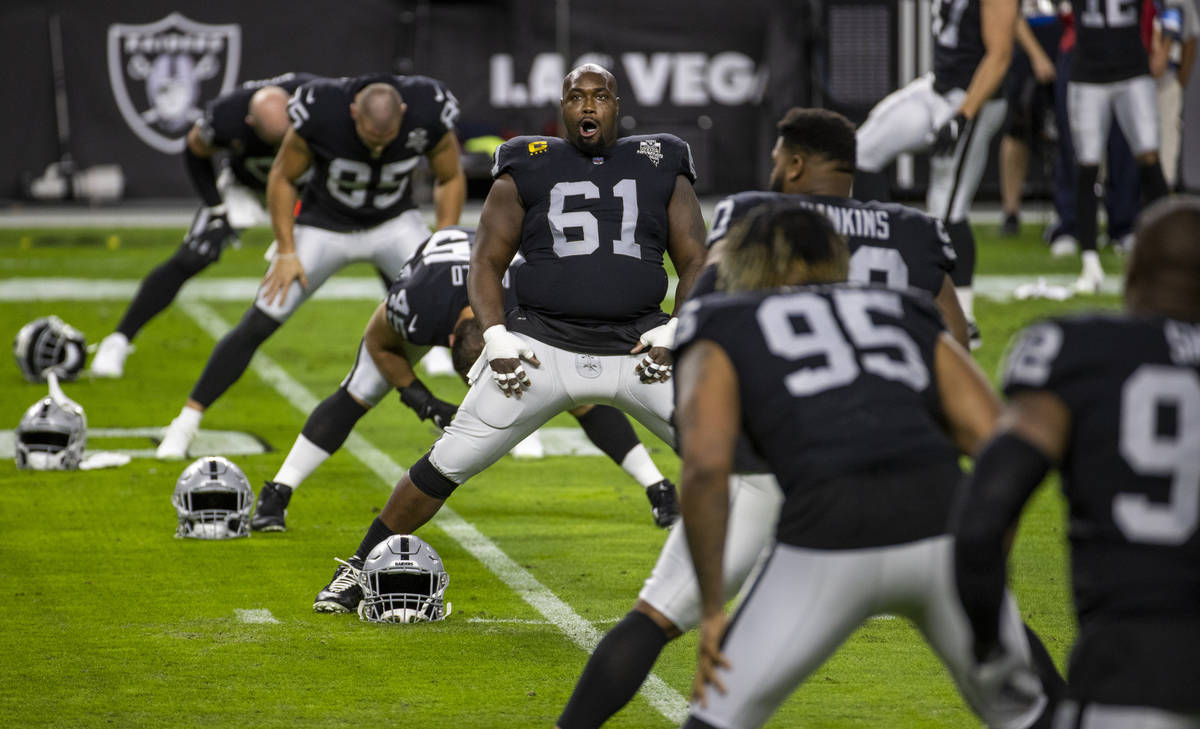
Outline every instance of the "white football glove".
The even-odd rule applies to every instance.
[[[524,359],[535,365],[540,364],[533,351],[524,340],[508,331],[504,325],[498,324],[490,327],[483,332],[484,344],[484,358],[491,367],[492,375],[497,385],[506,397],[514,395],[519,397],[522,392],[530,387],[531,383],[519,360]],[[510,371],[501,371],[496,369],[496,360],[517,360],[516,367]]]
[[[647,353],[638,364],[635,369],[642,382],[647,383],[668,381],[671,375],[673,367],[671,363],[660,363],[652,360],[648,351],[656,347],[672,348],[675,337],[675,331],[678,324],[678,318],[673,317],[664,324],[653,328],[643,333],[639,338],[639,345],[633,349],[633,353],[646,349]]]

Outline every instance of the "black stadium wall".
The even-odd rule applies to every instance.
[[[792,104],[816,104],[838,109],[859,122],[874,102],[927,65],[927,25],[919,20],[930,0],[743,0],[738,3],[686,0],[606,0],[597,4],[559,0],[307,0],[303,2],[212,0],[163,3],[152,0],[109,0],[105,2],[8,0],[0,5],[0,97],[9,102],[0,122],[0,199],[21,199],[24,182],[67,154],[78,167],[117,163],[125,173],[125,198],[191,197],[179,153],[186,132],[207,100],[245,81],[297,70],[334,76],[380,71],[424,74],[444,80],[460,100],[462,138],[557,132],[559,82],[572,65],[591,59],[612,68],[620,84],[622,133],[672,132],[689,141],[696,157],[701,194],[719,194],[764,185],[776,119]],[[60,28],[67,125],[58,124],[51,42],[52,18]],[[924,178],[919,156],[897,176],[897,193],[919,194]],[[469,173],[483,183],[488,165],[476,155]],[[990,171],[980,195],[995,196],[994,171]]]

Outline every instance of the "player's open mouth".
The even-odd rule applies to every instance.
[[[591,138],[597,134],[599,128],[597,123],[593,119],[585,118],[579,122],[579,128],[581,137],[586,138]]]

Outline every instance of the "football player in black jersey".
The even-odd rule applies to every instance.
[[[976,344],[981,340],[974,322],[972,285],[976,259],[976,243],[966,216],[987,164],[991,139],[1003,124],[1007,105],[1003,97],[997,95],[1010,63],[1018,13],[1017,0],[934,0],[931,4],[933,12],[934,70],[886,97],[876,105],[858,131],[856,197],[863,200],[886,198],[887,186],[879,173],[901,153],[930,149],[930,178],[927,197],[928,213],[945,220],[958,257],[953,279]]]
[[[287,105],[291,123],[268,175],[267,202],[276,239],[271,263],[254,303],[236,327],[217,343],[185,406],[164,433],[156,454],[161,459],[184,459],[205,410],[241,376],[255,351],[332,274],[354,261],[371,261],[388,280],[394,279],[430,230],[412,197],[410,173],[426,157],[435,181],[433,193],[437,228],[456,224],[464,206],[466,185],[454,126],[458,113],[457,100],[442,83],[428,77],[378,74],[350,78],[313,80],[299,87]],[[293,217],[297,196],[297,180],[311,170],[298,216]]]
[[[275,477],[259,493],[251,526],[254,531],[286,531],[286,510],[295,489],[343,444],[358,421],[396,387],[401,401],[423,419],[442,430],[452,418],[458,406],[438,399],[416,375],[414,364],[433,346],[450,347],[455,368],[463,379],[482,349],[482,336],[468,303],[465,284],[474,229],[455,226],[438,231],[420,247],[401,272],[367,326],[352,368],[337,389],[313,410]],[[611,406],[584,406],[571,410],[590,440],[641,484],[651,498],[656,523],[665,528],[677,517],[674,487],[656,467],[625,416]],[[506,305],[516,303],[506,287]],[[369,542],[363,552],[364,557],[377,542]]]
[[[1068,671],[1068,695],[1055,726],[1074,729],[1113,727],[1200,728],[1200,459],[1200,211],[1200,197],[1157,202],[1142,214],[1126,272],[1124,312],[1063,317],[1035,324],[1019,335],[1007,358],[1003,384],[1008,400],[1001,427],[978,459],[957,516],[957,582],[974,627],[976,656],[1001,655],[996,636],[998,595],[1005,585],[1004,541],[1028,499],[1052,467],[1058,467],[1069,508],[1071,565],[1078,633]]]
[[[804,679],[819,667],[862,622],[881,611],[909,617],[940,657],[970,708],[992,727],[1048,726],[1049,702],[1034,671],[1028,643],[1012,598],[1005,594],[1004,661],[980,665],[972,657],[970,627],[954,586],[948,516],[960,474],[959,453],[973,454],[991,432],[1000,406],[987,380],[964,349],[946,333],[931,299],[922,293],[854,283],[810,285],[845,280],[850,253],[823,214],[788,205],[767,205],[755,211],[731,235],[729,251],[720,264],[722,292],[693,300],[681,311],[675,350],[678,359],[676,420],[682,464],[681,502],[685,532],[701,595],[702,619],[695,696],[685,727],[739,729],[760,726]],[[739,433],[744,433],[779,481],[784,499],[771,551],[732,620],[725,617],[725,541],[730,502],[728,483]]]
[[[1156,84],[1149,71],[1148,52],[1142,42],[1140,29],[1141,3],[1131,0],[1113,0],[1101,3],[1096,0],[1072,0],[1076,33],[1076,45],[1067,92],[1067,109],[1077,161],[1076,192],[1076,231],[1081,251],[1082,271],[1075,287],[1080,293],[1096,293],[1103,282],[1104,274],[1096,248],[1097,228],[1097,202],[1095,187],[1102,155],[1114,115],[1136,159],[1142,200],[1147,203],[1169,194],[1158,158],[1160,139]]]
[[[383,513],[392,531],[410,534],[430,519],[458,486],[496,460],[558,412],[589,403],[611,404],[631,415],[666,442],[673,443],[669,345],[676,322],[660,309],[668,284],[662,256],[669,253],[679,275],[675,301],[683,301],[704,261],[704,220],[692,186],[694,170],[688,145],[670,134],[616,138],[618,105],[615,80],[607,70],[591,64],[574,69],[564,80],[561,106],[566,138],[517,136],[497,149],[493,184],[483,208],[468,275],[469,301],[484,332],[484,355],[469,374],[470,389],[446,431],[399,481]],[[505,312],[502,279],[518,248],[524,259],[513,280],[518,306]]]
[[[135,335],[155,316],[169,306],[184,283],[216,261],[225,247],[237,241],[238,230],[268,222],[263,203],[268,171],[289,124],[287,112],[288,97],[299,85],[315,78],[309,73],[288,73],[271,79],[245,82],[240,88],[209,101],[202,116],[187,134],[184,158],[188,176],[202,203],[178,251],[146,276],[114,332],[102,339],[91,364],[91,373],[98,377],[120,378]]]
[[[966,322],[950,276],[956,265],[956,255],[942,220],[898,204],[874,201],[862,202],[850,198],[855,169],[855,130],[850,121],[838,113],[822,109],[793,108],[777,124],[778,136],[773,150],[769,192],[741,192],[727,197],[716,204],[708,239],[710,263],[719,258],[720,242],[730,228],[758,205],[768,202],[784,202],[824,212],[840,234],[846,236],[851,250],[849,281],[883,283],[894,288],[916,287],[933,295],[951,334],[966,347],[968,342]]]
[[[947,273],[953,266],[954,253],[940,221],[897,204],[847,200],[854,175],[855,129],[845,117],[830,110],[793,108],[777,123],[778,137],[772,151],[771,192],[743,192],[726,197],[716,205],[708,239],[708,264],[693,288],[693,297],[715,289],[716,270],[728,233],[758,206],[769,203],[818,211],[828,217],[836,230],[847,238],[851,251],[849,270],[851,280],[882,283],[895,288],[917,287],[932,294],[957,341],[967,347],[965,321]],[[683,533],[677,529],[670,535],[632,610],[596,645],[557,724],[560,729],[594,729],[632,699],[667,643],[699,623],[699,599]],[[729,484],[734,494],[726,551],[725,589],[730,596],[738,590],[771,539],[781,500],[778,487],[763,465],[739,452],[739,476]]]

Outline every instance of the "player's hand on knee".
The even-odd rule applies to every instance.
[[[702,707],[707,706],[707,692],[709,684],[723,695],[727,689],[717,675],[718,667],[728,670],[732,667],[719,648],[726,629],[727,616],[722,612],[702,618],[698,646],[698,665],[693,684],[692,698]]]
[[[403,403],[414,411],[421,420],[429,420],[438,428],[444,430],[453,418],[457,411],[457,406],[439,399],[430,392],[427,387],[417,378],[410,385],[399,389],[400,397]]]
[[[952,156],[955,152],[959,139],[966,135],[970,122],[960,111],[941,125],[934,135],[930,151],[932,156]]]
[[[678,319],[672,316],[666,323],[653,328],[643,333],[639,338],[638,344],[630,352],[635,354],[649,348],[646,355],[638,364],[635,369],[643,383],[665,382],[671,377],[672,363],[669,349],[673,346]]]
[[[663,347],[652,347],[634,369],[643,383],[667,382],[670,378],[673,370],[672,358],[669,350]]]
[[[208,261],[216,261],[225,246],[238,243],[237,231],[231,226],[223,205],[203,209],[197,216],[197,221],[189,231],[184,240],[184,245]]]
[[[493,325],[484,331],[484,355],[488,362],[495,382],[505,396],[520,396],[523,392],[531,387],[531,382],[521,363],[522,358],[535,366],[540,366],[540,362],[525,340],[507,330],[504,325]]]
[[[261,284],[267,305],[273,305],[277,300],[281,302],[286,299],[287,293],[293,281],[298,281],[304,289],[308,289],[308,283],[304,269],[296,253],[276,254],[268,271]]]

